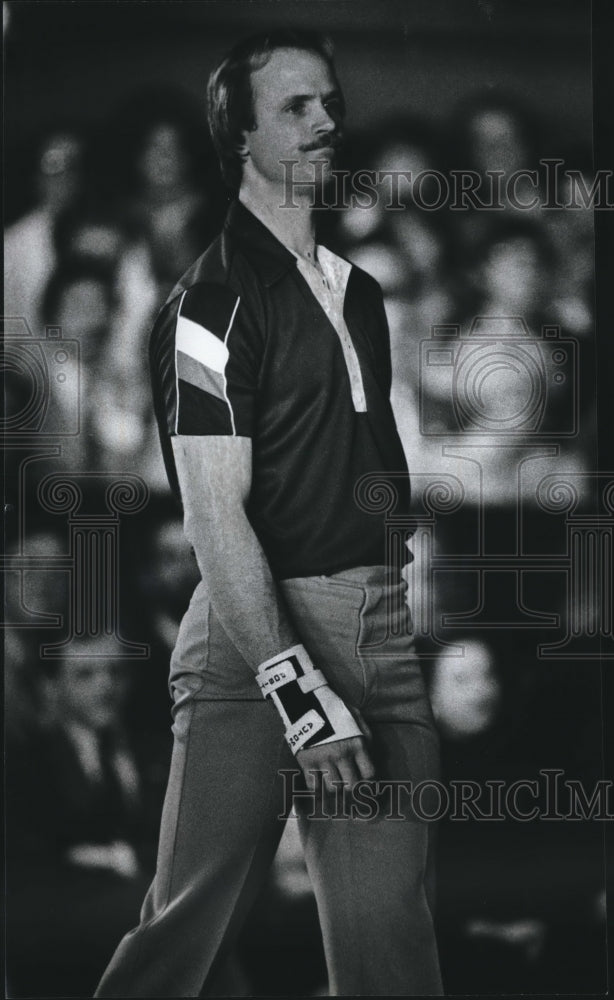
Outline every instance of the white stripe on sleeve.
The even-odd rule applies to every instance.
[[[226,344],[208,329],[185,317],[179,315],[177,320],[176,333],[176,348],[214,371],[223,374],[229,354]]]

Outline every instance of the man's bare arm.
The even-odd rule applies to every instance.
[[[173,449],[184,509],[184,526],[186,535],[193,547],[202,577],[209,591],[211,603],[225,630],[247,663],[256,671],[258,665],[301,643],[289,621],[266,558],[247,516],[246,507],[250,492],[252,463],[251,440],[245,437],[180,435],[173,438]],[[341,778],[348,781],[372,777],[373,771],[362,737],[355,736],[299,750],[297,760],[306,772],[310,769],[328,771],[325,783]]]
[[[176,436],[172,441],[184,509],[184,531],[194,549],[203,580],[209,592],[212,605],[238,650],[248,663],[257,665],[300,642],[283,612],[268,563],[246,514],[246,506],[251,486],[252,447],[250,438],[222,436]]]

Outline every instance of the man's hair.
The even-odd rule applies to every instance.
[[[210,75],[207,91],[207,112],[212,141],[218,154],[223,178],[231,188],[238,189],[242,178],[243,159],[238,150],[244,133],[256,129],[251,82],[251,74],[266,65],[276,49],[291,48],[314,52],[324,59],[335,77],[332,42],[325,36],[315,31],[283,28],[268,32],[255,34],[243,40],[234,47]]]

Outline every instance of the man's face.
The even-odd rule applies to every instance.
[[[494,245],[488,253],[483,271],[483,282],[488,294],[493,298],[511,314],[516,311],[522,314],[531,312],[539,305],[540,297],[544,284],[544,268],[540,261],[538,252],[531,239],[515,238]]]
[[[480,170],[492,170],[501,169],[509,173],[526,166],[530,154],[525,144],[518,125],[513,116],[503,109],[499,111],[493,109],[476,115],[471,123],[470,131],[475,157]]]
[[[298,160],[292,174],[294,180],[318,181],[320,168],[314,166],[314,161],[325,160],[324,179],[330,172],[339,142],[342,116],[342,97],[337,83],[326,61],[315,52],[292,49],[276,49],[264,67],[252,73],[251,81],[256,128],[245,134],[245,144],[250,156],[244,170],[253,171],[271,183],[280,183],[289,178],[280,160]]]
[[[67,660],[61,665],[56,688],[60,708],[63,720],[76,722],[88,728],[99,730],[117,723],[127,692],[127,671],[115,663],[107,663],[94,658],[89,659],[85,657],[74,661]]]
[[[181,137],[177,129],[170,123],[160,125],[152,129],[138,163],[138,167],[143,179],[149,187],[159,189],[172,189],[185,182],[189,166],[187,157],[182,145]]]

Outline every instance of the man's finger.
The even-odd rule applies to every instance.
[[[361,747],[355,752],[355,762],[361,779],[366,780],[372,780],[375,776],[375,769],[371,758],[365,749]]]
[[[360,773],[353,755],[348,755],[348,757],[338,760],[338,768],[340,777],[346,785],[346,789],[349,793],[359,779],[360,781]]]
[[[334,794],[335,790],[335,783],[343,780],[338,770],[337,763],[329,759],[322,765],[322,777],[325,789],[330,794]]]
[[[317,790],[320,779],[320,774],[317,768],[311,765],[303,770],[306,786],[309,791],[314,792]]]

